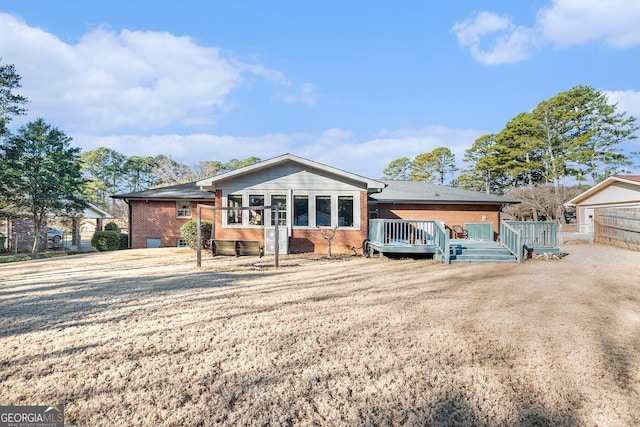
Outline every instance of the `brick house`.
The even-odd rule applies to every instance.
[[[129,206],[130,230],[130,244],[132,248],[179,246],[182,238],[179,229],[182,224],[196,218],[196,205],[200,203],[230,209],[217,211],[203,210],[203,220],[214,220],[215,238],[231,240],[259,240],[264,244],[269,229],[278,224],[285,250],[291,253],[310,252],[326,253],[327,243],[317,228],[339,227],[331,246],[334,253],[353,253],[368,236],[368,220],[373,218],[436,219],[448,224],[483,223],[491,224],[493,230],[499,230],[500,211],[506,204],[518,202],[495,196],[416,181],[390,181],[374,180],[290,154],[286,154],[262,162],[196,182],[113,196],[126,201]],[[232,208],[271,205],[279,207],[272,212],[258,210]]]

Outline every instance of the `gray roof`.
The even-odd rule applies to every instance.
[[[113,195],[112,198],[119,199],[144,199],[167,200],[215,200],[215,193],[210,192],[203,190],[194,182],[189,182],[191,183],[180,184],[141,191],[123,194]]]
[[[379,193],[371,194],[370,197],[381,203],[400,203],[433,204],[462,203],[471,204],[511,204],[520,203],[519,201],[505,198],[500,196],[489,194],[452,187],[433,184],[422,181],[410,181],[382,180],[387,186]]]

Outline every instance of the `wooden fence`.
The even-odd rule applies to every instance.
[[[596,242],[640,251],[640,208],[597,208],[595,211],[594,232]]]

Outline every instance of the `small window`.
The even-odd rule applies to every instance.
[[[316,196],[316,227],[325,226],[331,226],[331,196]]]
[[[227,224],[234,225],[242,225],[242,209],[231,209],[227,211],[228,215],[227,220]],[[242,195],[229,195],[227,198],[228,206],[229,208],[238,207],[242,207]]]
[[[293,226],[309,226],[309,203],[308,196],[294,196],[294,211]]]
[[[192,216],[192,206],[190,201],[178,201],[176,204],[176,214],[177,218],[191,218]]]
[[[263,220],[264,210],[255,210],[251,209],[249,212],[249,225],[263,225]],[[264,206],[264,195],[249,195],[249,206]]]
[[[183,238],[180,238],[176,239],[176,246],[179,248],[187,247],[188,246],[185,239]]]
[[[353,206],[354,206],[353,197],[351,196],[338,196],[338,225],[342,227],[353,227],[354,223],[353,219],[354,215]]]

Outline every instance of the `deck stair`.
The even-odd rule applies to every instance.
[[[516,263],[518,259],[505,248],[501,246],[496,242],[492,242],[480,240],[466,239],[460,240],[450,240],[450,262],[509,262]]]

